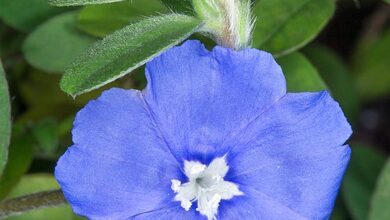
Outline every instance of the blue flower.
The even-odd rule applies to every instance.
[[[107,90],[100,98],[91,102],[78,113],[74,123],[73,136],[74,143],[60,159],[54,173],[75,213],[94,219],[281,219],[329,219],[342,178],[350,157],[350,148],[344,144],[351,134],[351,128],[339,106],[326,91],[315,93],[286,93],[285,80],[281,69],[270,54],[254,49],[247,49],[239,52],[217,46],[210,52],[197,41],[188,41],[179,47],[175,47],[148,63],[146,69],[148,84],[144,91],[116,89]]]

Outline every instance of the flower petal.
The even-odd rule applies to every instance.
[[[239,134],[229,140],[226,144],[233,147],[226,157],[231,168],[226,176],[227,180],[250,187],[269,196],[297,213],[310,219],[327,219],[331,213],[339,187],[350,157],[350,150],[348,146],[342,146],[351,134],[351,129],[340,108],[327,92],[311,93],[288,94],[261,116],[250,124]]]
[[[144,91],[145,99],[150,107],[157,122],[161,127],[171,149],[175,153],[176,157],[191,160],[201,158],[203,163],[211,161],[215,156],[210,153],[220,146],[223,140],[253,119],[284,95],[286,91],[285,80],[279,65],[275,61],[271,54],[253,49],[246,49],[239,52],[217,46],[212,52],[207,51],[199,41],[188,41],[179,47],[175,47],[147,64],[147,72],[148,86]],[[187,158],[192,155],[198,155],[197,158]]]
[[[246,194],[232,198],[231,200],[221,200],[220,206],[218,212],[217,219],[224,220],[236,219],[255,220],[259,219],[276,220],[282,219],[289,220],[302,220],[306,219],[290,209],[282,205],[273,199],[255,190],[248,187],[242,187]],[[189,211],[185,211],[180,207],[173,207],[165,209],[157,210],[147,213],[141,214],[135,217],[134,220],[141,220],[158,219],[162,220],[181,219],[187,219],[208,220],[205,216],[196,211],[194,205]],[[246,196],[250,194],[252,196]]]
[[[134,216],[134,220],[156,220],[154,219],[163,220],[207,220],[207,218],[199,213],[200,212],[196,211],[194,206],[193,205],[189,211],[185,211],[180,205],[177,206],[171,207],[144,213]]]
[[[78,113],[74,125],[73,136],[74,146],[70,147],[58,162],[55,172],[56,177],[67,199],[76,213],[94,219],[125,219],[137,214],[165,207],[173,200],[174,194],[171,188],[171,180],[183,176],[177,162],[169,151],[165,143],[158,134],[157,129],[153,124],[140,92],[117,89],[111,89],[103,94],[99,99],[92,101]]]
[[[225,220],[226,219],[236,219],[255,220],[259,219],[274,220],[305,220],[307,219],[285,206],[281,204],[277,201],[271,197],[264,194],[256,190],[244,186],[240,189],[244,191],[244,195],[235,197],[231,200],[222,200],[220,206],[217,219]]]

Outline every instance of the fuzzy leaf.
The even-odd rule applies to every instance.
[[[192,1],[190,0],[161,0],[168,8],[175,12],[181,13],[182,12],[192,14],[193,12],[192,5]]]
[[[195,18],[190,16],[174,14],[148,18],[117,31],[107,37],[94,45],[85,53],[77,59],[65,73],[61,81],[61,86],[62,90],[71,95],[76,96],[100,87],[131,72],[131,71],[144,64],[167,49],[179,43],[188,37],[197,30],[201,22]]]
[[[100,4],[116,2],[122,1],[124,0],[49,0],[49,2],[51,5],[58,6],[72,6],[83,5]]]

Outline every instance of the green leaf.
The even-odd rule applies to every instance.
[[[74,96],[93,90],[102,86],[131,72],[131,71],[144,64],[164,51],[184,40],[197,30],[200,25],[200,21],[192,17],[181,15],[172,14],[163,16],[148,18],[137,23],[128,26],[110,35],[101,41],[92,46],[89,50],[76,60],[73,64],[65,73],[61,81],[61,88],[67,93]]]
[[[390,85],[389,62],[388,60],[390,48],[390,29],[378,39],[372,42],[361,42],[355,55],[354,60],[354,72],[356,75],[356,86],[361,97],[366,100],[371,100],[376,98],[385,96],[390,93]]]
[[[19,54],[20,49],[21,45],[25,38],[23,34],[10,34],[10,28],[6,26],[2,21],[1,23],[1,17],[0,20],[0,57],[11,57],[16,54]]]
[[[90,34],[95,36],[102,37],[112,33],[116,30],[122,28],[128,24],[136,22],[140,20],[144,17],[159,13],[164,13],[167,11],[163,4],[158,0],[129,0],[110,4],[97,5],[93,5],[85,7],[81,11],[78,16],[78,28]]]
[[[0,178],[2,174],[7,161],[8,155],[8,149],[10,141],[11,131],[11,111],[9,94],[8,90],[8,86],[4,70],[0,59]]]
[[[46,0],[0,0],[0,16],[6,24],[16,29],[27,32],[32,30],[41,23],[51,17],[62,12],[67,9],[54,8],[50,6]]]
[[[182,12],[189,14],[193,14],[194,13],[193,11],[192,4],[192,0],[161,0],[168,8],[175,12],[181,13]]]
[[[25,42],[24,41],[23,50],[24,54],[28,62],[35,67],[50,72],[60,72],[64,71],[65,67],[69,64],[79,55],[89,47],[96,40],[93,38],[80,32],[76,27],[76,12],[70,12],[54,17],[41,25],[29,35]]]
[[[340,194],[336,200],[335,206],[333,210],[332,217],[331,215],[331,220],[346,220],[350,219],[348,214],[348,210],[346,209],[345,205],[342,200]]]
[[[378,179],[377,185],[372,198],[371,203],[371,208],[369,214],[369,220],[386,220],[390,219],[390,211],[389,207],[390,201],[390,159],[388,159]]]
[[[343,110],[346,114],[350,122],[353,122],[357,120],[360,106],[358,97],[353,83],[353,79],[351,74],[345,64],[339,56],[329,49],[325,47],[317,45],[304,48],[304,52],[319,72],[321,76],[325,82],[328,86],[333,96],[340,104]]]
[[[12,131],[13,134],[9,151],[9,155],[8,162],[5,168],[3,175],[0,180],[0,199],[4,198],[10,191],[28,169],[30,165],[33,158],[33,146],[34,140],[32,136],[26,129],[24,125],[20,124],[14,124]]]
[[[377,178],[386,160],[384,156],[374,150],[374,148],[370,146],[366,146],[359,144],[352,144],[352,155],[350,163],[344,179],[344,182],[342,188],[342,195],[348,209],[353,219],[359,220],[363,220],[367,219],[370,199],[373,191],[375,187]]]
[[[302,92],[315,91],[319,91],[327,89],[326,85],[321,78],[318,73],[315,67],[309,62],[305,56],[298,52],[296,52],[286,56],[282,57],[276,60],[281,66],[283,71],[286,78],[287,86],[287,90],[290,92]]]
[[[58,129],[59,125],[57,120],[54,118],[46,118],[42,120],[33,125],[32,132],[33,134],[38,143],[39,151],[40,151],[46,156],[53,156],[57,150],[59,146],[59,133]]]
[[[48,0],[50,5],[57,6],[74,6],[83,5],[100,4],[109,3],[122,1],[124,0]]]
[[[101,88],[89,93],[80,96],[75,100],[62,91],[59,86],[61,75],[55,74],[48,74],[37,70],[33,70],[22,77],[19,81],[18,86],[20,98],[26,106],[28,106],[27,110],[23,114],[18,116],[18,122],[23,122],[27,123],[41,120],[49,116],[61,119],[68,117],[72,113],[76,112],[92,99],[95,99],[100,96],[101,92],[112,87],[119,87],[134,88],[133,85],[129,87],[125,83],[133,82],[131,80],[127,79],[115,81]]]
[[[31,174],[23,177],[21,179],[18,183],[9,194],[7,198],[13,198],[42,191],[45,191],[59,189],[59,185],[58,184],[53,176],[48,174]],[[74,219],[74,215],[69,205],[62,205],[62,206],[47,208],[33,211],[25,213],[21,215],[7,218],[7,220],[40,220],[44,219],[63,220],[70,220]]]
[[[335,5],[334,0],[263,0],[254,5],[254,13],[257,17],[256,27],[253,34],[253,43],[254,47],[270,52],[277,56],[279,56],[287,54],[302,47],[316,37],[332,16],[335,9]]]

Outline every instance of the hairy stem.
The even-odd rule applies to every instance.
[[[10,199],[0,202],[0,220],[10,216],[17,215],[33,210],[51,207],[61,205],[66,203],[66,201],[61,190],[57,190],[53,191],[49,191],[41,192],[16,198]]]
[[[232,48],[236,50],[239,50],[250,47],[252,38],[252,32],[254,25],[254,19],[251,14],[251,0],[193,0],[194,9],[199,17],[204,21],[204,25],[201,30],[202,33],[210,37],[216,41],[216,43],[225,47]]]

